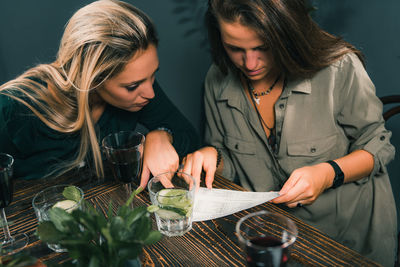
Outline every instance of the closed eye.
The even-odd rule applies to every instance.
[[[267,45],[262,45],[264,46],[260,46],[254,49],[261,51],[267,51],[271,48]]]
[[[226,48],[233,52],[239,52],[243,51],[243,49],[235,46],[227,45],[226,44]]]
[[[131,92],[137,89],[140,84],[141,83],[135,83],[135,84],[124,87],[128,90],[127,91]]]

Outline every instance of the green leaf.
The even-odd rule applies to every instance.
[[[122,259],[133,259],[137,258],[142,251],[142,246],[141,244],[133,243],[121,243],[121,247],[118,252],[118,257]]]
[[[148,235],[151,230],[152,224],[151,226],[151,221],[146,217],[141,217],[141,218],[131,225],[131,230],[136,234],[135,237],[136,240],[144,240]]]
[[[151,231],[147,236],[147,238],[143,241],[145,245],[149,245],[153,244],[157,242],[162,239],[162,234],[158,231]]]
[[[50,219],[53,223],[56,228],[60,231],[64,231],[65,229],[65,221],[72,220],[73,218],[69,213],[64,210],[60,208],[53,208],[49,210],[49,217]]]
[[[107,217],[110,218],[113,216],[112,201],[110,201],[108,206]]]
[[[81,199],[82,198],[81,193],[77,187],[73,186],[67,186],[69,187],[65,187],[63,191],[63,195],[66,199],[71,200],[77,202],[79,202]]]
[[[115,239],[121,240],[124,236],[124,232],[126,232],[126,229],[124,221],[120,216],[116,216],[111,219],[110,228],[110,233],[114,238]]]
[[[147,209],[144,207],[137,207],[128,214],[126,216],[126,223],[127,227],[131,227],[131,225],[144,216],[148,215],[147,214]]]
[[[126,217],[129,213],[132,210],[129,207],[124,205],[125,206],[121,206],[117,211],[117,216]]]
[[[96,255],[93,255],[90,260],[89,265],[88,267],[98,267],[100,266],[100,262]]]
[[[143,191],[143,189],[144,188],[141,187],[137,188],[134,192],[133,191],[131,195],[125,204],[125,206],[129,207],[133,200],[136,195]]]
[[[44,242],[51,243],[58,243],[63,237],[63,233],[56,228],[53,222],[49,221],[43,221],[45,222],[40,222],[37,229],[37,236],[38,234],[40,240]]]
[[[29,266],[35,264],[37,260],[38,259],[34,257],[25,252],[20,252],[18,253],[13,255],[1,257],[0,262],[0,266],[12,267],[16,267]],[[7,264],[3,265],[2,262],[7,262]],[[0,245],[1,247],[1,243]]]
[[[113,238],[110,233],[110,229],[106,228],[102,228],[101,231],[102,235],[106,238],[107,242],[109,242],[111,245],[113,242]]]

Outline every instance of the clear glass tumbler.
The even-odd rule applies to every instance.
[[[61,208],[68,212],[72,212],[73,210],[82,208],[82,201],[84,198],[84,192],[78,187],[74,187],[79,190],[80,195],[78,201],[73,201],[66,199],[63,193],[65,188],[71,185],[56,185],[45,189],[41,191],[35,195],[32,201],[32,205],[39,222],[46,221],[50,220],[49,214],[49,210],[55,207]],[[58,244],[47,244],[50,249],[57,252],[67,252]]]
[[[191,230],[192,226],[193,211],[196,189],[196,181],[192,176],[182,172],[166,172],[153,177],[148,184],[148,190],[152,204],[158,207],[158,209],[155,213],[158,230],[163,234],[167,236],[180,236]]]

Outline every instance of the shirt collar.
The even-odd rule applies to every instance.
[[[287,82],[285,89],[282,94],[281,98],[288,97],[293,92],[308,94],[311,94],[312,89],[311,86],[311,80],[309,79],[299,79],[295,80],[292,80]]]
[[[221,89],[220,93],[217,97],[217,101],[228,100],[228,103],[232,106],[240,107],[242,105],[241,101],[243,94],[243,88],[240,81],[239,76],[231,72],[226,76],[226,77]],[[284,98],[290,96],[294,92],[306,94],[311,94],[312,89],[311,86],[311,79],[297,79],[295,80],[291,80],[287,82],[285,89],[282,93],[281,98]]]

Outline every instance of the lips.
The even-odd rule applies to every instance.
[[[143,107],[149,103],[149,101],[147,101],[142,103],[136,104],[134,104],[134,106],[139,107]]]
[[[263,70],[261,67],[260,69],[252,71],[246,70],[246,74],[249,76],[255,76],[261,73]]]

